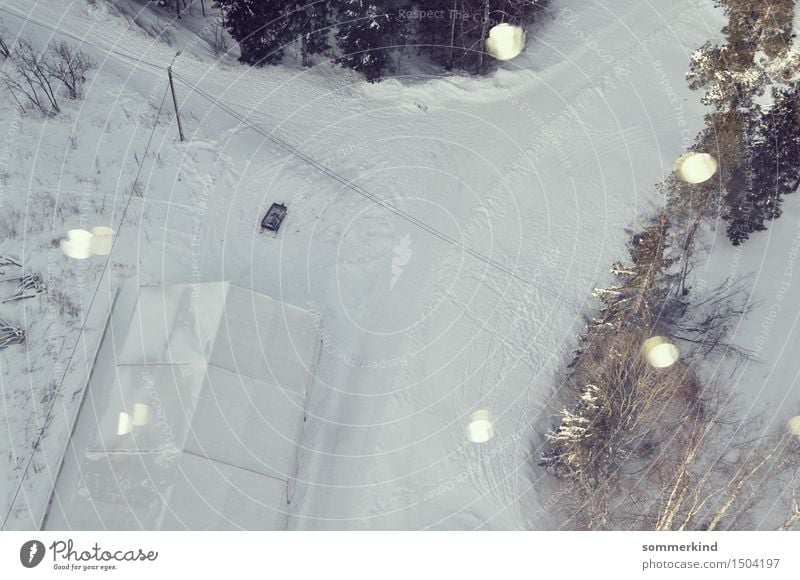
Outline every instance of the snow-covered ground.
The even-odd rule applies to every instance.
[[[70,227],[99,223],[121,230],[110,268],[116,276],[134,276],[140,284],[227,280],[312,311],[325,347],[312,391],[289,527],[300,529],[510,529],[559,527],[548,513],[559,498],[535,462],[543,432],[551,423],[559,371],[594,304],[590,290],[609,281],[609,264],[625,256],[626,229],[662,204],[652,185],[663,179],[702,126],[703,109],[683,79],[690,52],[719,33],[723,18],[710,1],[557,0],[519,58],[486,77],[405,75],[374,85],[325,63],[307,71],[291,66],[254,69],[214,57],[208,45],[179,23],[172,26],[168,44],[154,39],[102,4],[53,0],[0,0],[0,7],[32,18],[38,25],[0,11],[4,27],[42,43],[63,33],[92,42],[83,48],[98,61],[82,103],[72,104],[56,119],[19,118],[10,99],[0,99],[0,132],[14,138],[1,202],[29,225],[21,234],[0,241],[0,253],[22,256],[28,268],[50,273],[50,291],[60,289],[86,308],[103,265],[98,258],[82,267],[83,286],[74,284],[76,264],[48,247]],[[0,507],[7,506],[17,486],[16,463],[24,465],[45,404],[37,398],[71,351],[78,319],[53,333],[68,345],[47,351],[47,328],[37,330],[45,302],[32,300],[1,313],[27,322],[29,345],[0,351],[5,424],[0,436]],[[784,218],[746,247],[738,263],[741,271],[763,267],[755,292],[769,302],[779,284],[798,225],[797,200],[789,200]],[[769,397],[762,396],[756,370],[736,384],[760,404],[768,400],[774,409],[790,400],[778,383],[793,380],[787,311],[800,294],[789,292],[783,302],[784,314],[765,339],[787,346],[781,353],[772,345],[761,352],[771,373]],[[78,400],[66,389],[55,408],[62,421],[48,431],[47,448],[60,449]],[[497,435],[480,446],[465,439],[465,428],[475,410],[489,410]],[[36,510],[48,495],[56,451],[22,494]],[[286,202],[290,213],[277,237],[259,232],[258,221],[272,202]],[[173,68],[187,143],[179,143],[164,70],[181,48]],[[457,242],[454,246],[363,196],[364,190]],[[335,179],[277,144],[289,143],[340,177]],[[741,336],[756,337],[767,309],[743,323]],[[142,171],[123,226],[118,226],[138,170]],[[92,208],[70,213],[73,196],[84,196]],[[518,273],[517,278],[475,257],[476,252]],[[734,253],[720,235],[712,256]],[[726,273],[708,270],[709,284]],[[203,28],[195,13],[191,30]],[[94,305],[103,311],[105,291]]]
[[[755,354],[759,360],[743,364],[739,369],[719,368],[714,372],[729,385],[731,393],[747,417],[758,417],[763,423],[764,431],[782,431],[790,418],[800,414],[800,365],[797,358],[797,349],[800,344],[800,279],[800,198],[790,195],[783,204],[783,214],[780,219],[770,224],[766,232],[756,233],[744,246],[733,247],[726,241],[723,223],[715,234],[708,232],[712,249],[702,260],[694,273],[695,285],[699,287],[710,287],[727,278],[733,279],[740,276],[748,276],[743,287],[753,310],[738,322],[733,338],[735,344]]]

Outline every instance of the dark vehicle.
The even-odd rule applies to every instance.
[[[276,203],[273,203],[264,217],[261,222],[262,228],[275,232],[277,232],[281,224],[287,213],[287,209],[285,205]]]

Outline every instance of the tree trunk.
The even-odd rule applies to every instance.
[[[692,225],[688,231],[682,254],[682,259],[683,263],[680,276],[680,280],[676,292],[676,296],[682,296],[685,292],[685,287],[686,277],[688,276],[689,260],[694,240],[702,221],[706,209],[710,200],[711,194],[706,192],[706,196],[698,210]]]
[[[310,58],[308,46],[308,37],[306,34],[302,34],[300,38],[301,52],[301,63],[303,67],[310,67]]]
[[[477,74],[482,74],[484,67],[484,60],[486,45],[486,37],[489,20],[490,6],[490,0],[485,0],[483,17],[481,23],[481,33],[480,47],[477,70]]]
[[[453,7],[451,15],[450,43],[449,46],[449,54],[447,58],[445,68],[450,71],[454,65],[454,43],[456,24],[456,19],[458,12],[458,0],[453,0]]]

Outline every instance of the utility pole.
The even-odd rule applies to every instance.
[[[177,122],[179,133],[180,141],[183,142],[185,141],[176,97],[172,72],[172,63],[167,68],[168,75],[172,98],[176,115]]]

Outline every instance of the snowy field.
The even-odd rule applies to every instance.
[[[99,63],[86,86],[86,98],[53,119],[18,116],[13,100],[0,98],[0,131],[11,152],[0,160],[1,254],[17,256],[47,279],[49,293],[21,304],[0,305],[0,315],[28,327],[28,344],[0,350],[3,428],[0,432],[0,509],[10,528],[37,525],[98,339],[77,341],[80,321],[91,305],[92,329],[102,328],[109,305],[108,281],[92,300],[104,264],[99,257],[75,266],[52,243],[73,227],[109,224],[120,236],[108,269],[113,280],[133,277],[139,285],[225,280],[311,311],[324,349],[309,399],[294,502],[288,515],[291,529],[554,529],[561,524],[549,513],[558,500],[552,481],[536,463],[544,432],[552,423],[560,374],[587,316],[596,306],[590,291],[609,282],[609,265],[624,256],[627,231],[664,204],[654,189],[702,127],[704,109],[683,80],[691,51],[717,35],[724,19],[711,1],[556,0],[519,58],[485,77],[421,75],[410,70],[376,85],[324,63],[308,71],[288,66],[255,69],[214,57],[207,43],[193,33],[203,27],[198,15],[170,27],[169,44],[155,39],[101,2],[0,0],[2,26],[41,45],[64,34],[91,42],[83,47]],[[800,397],[795,350],[798,343],[800,200],[787,199],[784,217],[741,249],[732,248],[721,233],[709,232],[712,253],[696,275],[711,288],[731,273],[756,272],[749,285],[760,305],[737,330],[737,343],[758,349],[763,362],[738,371],[731,384],[750,409],[777,423],[796,413]],[[62,375],[68,377],[57,397],[55,419],[20,494],[16,491],[35,436]],[[480,446],[466,440],[465,427],[476,410],[489,410],[497,434]],[[259,219],[273,202],[286,202],[290,212],[277,237],[259,232]],[[187,143],[179,143],[165,69],[180,48],[173,69]],[[76,316],[47,316],[56,291],[76,305]],[[84,374],[64,372],[73,349]],[[780,299],[774,298],[785,280],[793,283]]]

